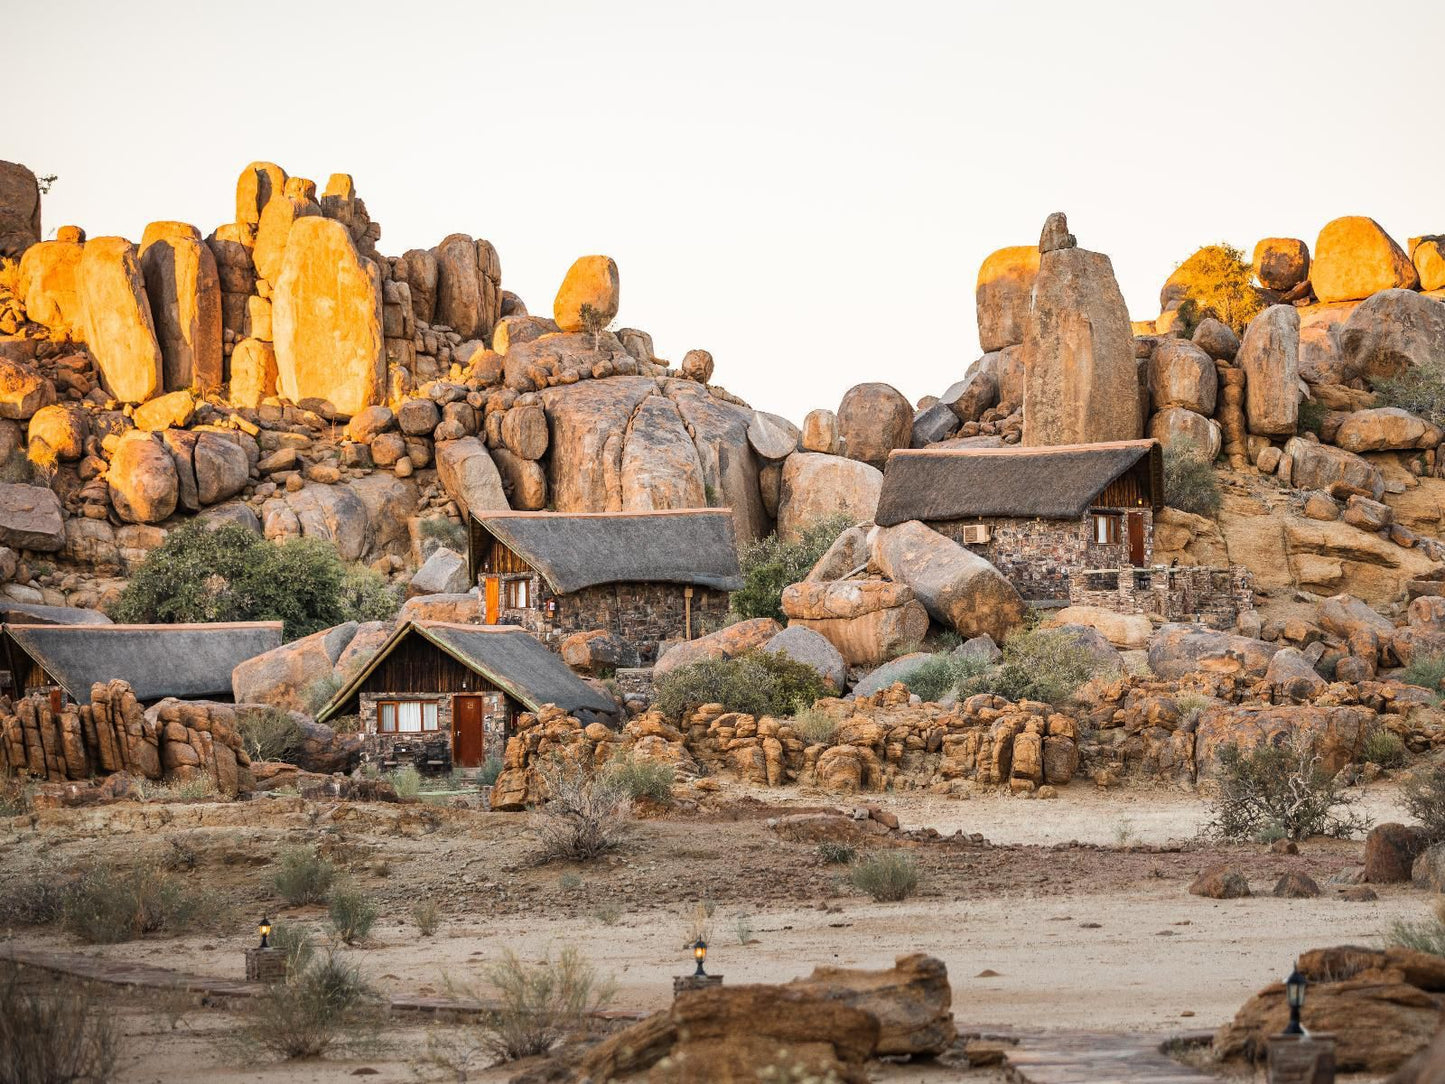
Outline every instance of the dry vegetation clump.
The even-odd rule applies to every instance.
[[[300,724],[289,712],[272,707],[251,711],[240,715],[237,721],[237,730],[247,753],[254,761],[289,761],[300,748],[304,740],[304,733]]]
[[[285,981],[271,985],[263,996],[252,999],[240,1037],[286,1059],[316,1057],[335,1047],[363,1046],[369,1041],[376,995],[363,978],[358,967],[334,952],[291,972]]]
[[[1164,480],[1164,500],[1167,505],[1181,511],[1208,517],[1217,513],[1222,505],[1222,495],[1214,469],[1203,452],[1186,439],[1167,444],[1163,452]]]
[[[332,893],[328,909],[333,931],[342,942],[349,946],[366,939],[379,914],[379,908],[375,902],[354,888],[348,886],[337,889]]]
[[[1445,958],[1445,898],[1435,900],[1431,917],[1418,922],[1411,922],[1400,920],[1393,922],[1384,937],[1387,946],[1398,946]]]
[[[1253,284],[1253,266],[1243,251],[1225,242],[1202,247],[1183,262],[1170,278],[1170,283],[1183,289],[1185,296],[1179,307],[1179,317],[1190,332],[1206,317],[1212,316],[1242,335],[1250,322],[1265,308],[1264,298]]]
[[[849,873],[850,882],[878,902],[895,902],[907,899],[915,893],[921,881],[921,874],[912,856],[900,850],[885,850],[855,861]]]
[[[606,770],[606,782],[617,788],[631,801],[646,800],[661,805],[668,805],[673,801],[672,788],[676,780],[676,770],[673,765],[660,761],[639,759],[631,754],[621,753],[615,757]]]
[[[814,705],[798,711],[792,718],[790,724],[795,734],[806,744],[831,744],[838,730],[838,720]]]
[[[533,823],[541,839],[541,846],[536,857],[540,863],[555,861],[589,861],[616,847],[625,828],[628,811],[628,799],[624,791],[606,775],[589,772],[579,765],[555,760],[539,769],[548,799],[533,813]]]
[[[780,654],[755,649],[729,659],[709,659],[681,667],[666,674],[656,684],[654,706],[669,719],[680,719],[704,704],[719,703],[727,710],[758,716],[767,715],[786,716],[806,707],[829,692],[820,674],[810,666]]]
[[[1445,767],[1436,765],[1414,773],[1402,786],[1402,799],[1409,812],[1420,824],[1422,830],[1430,843],[1445,842]]]
[[[292,847],[282,852],[278,869],[273,878],[273,887],[290,906],[297,906],[312,903],[326,902],[336,878],[336,871],[331,862],[321,857],[314,848]]]
[[[188,928],[201,910],[201,899],[160,865],[145,865],[125,872],[104,863],[88,867],[64,890],[61,906],[61,917],[66,930],[91,943],[106,944],[127,941],[161,930],[175,932]]]
[[[1299,740],[1280,746],[1262,745],[1246,751],[1231,743],[1219,749],[1219,793],[1213,804],[1208,828],[1228,840],[1302,839],[1318,835],[1349,837],[1368,828],[1368,819],[1347,809],[1357,800],[1342,793],[1331,775],[1321,767],[1321,759],[1307,740]]]
[[[46,979],[42,987],[27,985],[21,969],[9,962],[0,965],[0,1084],[103,1084],[113,1079],[119,1038],[111,1015],[99,1009],[88,987]]]
[[[595,967],[573,947],[568,945],[555,958],[550,954],[535,963],[526,963],[508,948],[501,961],[485,969],[485,981],[495,989],[495,997],[474,989],[455,989],[454,994],[486,1002],[499,1001],[499,1008],[484,1014],[479,1024],[448,1034],[433,1032],[428,1041],[428,1059],[457,1073],[457,1080],[465,1080],[471,1068],[545,1053],[560,1041],[585,1025],[587,1016],[605,1006],[615,994],[615,982],[600,975]]]

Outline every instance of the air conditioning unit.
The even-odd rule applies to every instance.
[[[978,524],[976,525],[967,525],[962,528],[962,543],[967,544],[987,544],[990,540],[990,531],[988,525]]]

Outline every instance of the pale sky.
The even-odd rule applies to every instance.
[[[835,407],[849,385],[890,381],[912,400],[944,389],[978,354],[973,292],[979,263],[998,246],[1034,243],[1047,213],[1064,209],[1082,246],[1109,253],[1135,320],[1157,315],[1159,285],[1198,246],[1224,239],[1250,250],[1263,235],[1314,237],[1330,217],[1370,214],[1397,238],[1445,231],[1445,140],[1439,136],[1445,5],[1431,0],[1359,3],[922,3],[491,0],[321,4],[49,0],[5,5],[8,128],[0,155],[61,178],[43,204],[46,232],[66,223],[138,240],[147,221],[179,218],[207,232],[234,215],[234,180],[247,161],[265,158],[323,185],[330,172],[351,172],[391,256],[461,231],[492,240],[501,255],[503,283],[542,315],[575,256],[607,252],[621,267],[620,326],[642,327],[674,364],[693,346],[715,354],[716,381],[754,404],[799,420],[811,407]]]

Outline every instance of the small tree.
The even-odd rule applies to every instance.
[[[1218,755],[1220,792],[1213,805],[1209,827],[1228,840],[1248,840],[1280,835],[1296,840],[1318,835],[1348,837],[1369,827],[1368,819],[1347,809],[1357,800],[1342,794],[1331,776],[1321,766],[1321,759],[1307,739],[1299,738],[1281,745],[1262,744],[1244,752],[1233,742],[1220,748]]]
[[[810,523],[802,532],[799,540],[788,542],[773,534],[746,544],[739,553],[744,586],[731,596],[732,610],[742,618],[771,617],[780,621],[786,620],[781,610],[781,594],[786,587],[802,580],[843,531],[852,524],[848,516],[835,515]]]
[[[1222,242],[1201,248],[1182,263],[1170,277],[1169,284],[1182,289],[1185,295],[1177,313],[1191,332],[1206,316],[1212,316],[1231,327],[1237,334],[1242,334],[1252,320],[1265,307],[1263,298],[1252,282],[1253,269],[1243,250]]]
[[[534,813],[534,824],[543,842],[537,860],[544,862],[556,860],[589,861],[616,847],[624,830],[628,807],[624,792],[616,782],[598,775],[575,763],[555,759],[538,769],[547,798]]]
[[[600,336],[607,328],[611,321],[609,317],[589,303],[584,302],[580,307],[579,313],[585,331],[593,335],[593,351],[598,350],[600,345]]]

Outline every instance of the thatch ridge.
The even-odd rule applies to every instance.
[[[1162,454],[1158,442],[1152,439],[1077,445],[934,450],[897,450],[889,456],[875,520],[886,527],[911,520],[944,521],[991,517],[1079,519],[1109,484],[1146,460],[1155,511],[1162,506]]]
[[[519,626],[472,625],[444,622],[408,621],[397,628],[315,718],[321,723],[341,713],[358,697],[360,687],[381,662],[409,635],[420,635],[441,650],[499,687],[529,710],[536,711],[549,702],[569,712],[585,709],[611,715],[616,709],[615,703],[577,676],[560,658]]]
[[[138,700],[148,702],[170,697],[182,699],[228,698],[232,695],[231,672],[239,664],[282,645],[281,622],[233,622],[210,624],[146,625],[50,625],[6,623],[2,631],[11,645],[41,665],[74,700],[89,703],[92,685],[118,679],[128,681]]]
[[[498,512],[473,513],[473,520],[535,568],[557,595],[600,584],[638,582],[676,583],[734,591],[743,587],[732,513],[727,509],[679,509],[653,512],[596,513]],[[473,554],[471,562],[474,574],[481,555]]]

